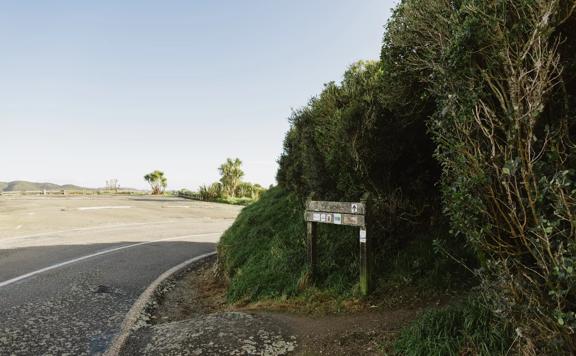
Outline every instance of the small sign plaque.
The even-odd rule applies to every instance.
[[[335,213],[333,216],[333,222],[334,224],[338,224],[338,225],[342,224],[342,215],[338,213]]]
[[[320,214],[318,213],[314,213],[313,216],[313,221],[320,221]]]
[[[366,242],[366,238],[367,234],[366,233],[366,229],[362,228],[361,227],[359,234],[360,241],[361,243],[365,243]]]

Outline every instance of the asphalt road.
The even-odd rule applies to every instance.
[[[132,197],[0,197],[0,355],[66,355],[98,354],[105,351],[118,331],[126,313],[146,287],[166,270],[190,258],[214,251],[216,243],[224,230],[230,226],[241,208],[235,206],[197,202],[173,198]]]

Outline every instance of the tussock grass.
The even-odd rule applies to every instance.
[[[402,331],[395,345],[395,350],[398,354],[410,356],[423,355],[435,356],[448,355],[503,355],[507,354],[513,341],[513,333],[510,327],[502,324],[476,297],[470,297],[457,304],[451,305],[442,309],[430,310],[426,312],[408,327]]]

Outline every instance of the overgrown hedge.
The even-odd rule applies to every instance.
[[[442,218],[440,202],[440,192],[436,184],[440,176],[440,168],[433,156],[434,144],[427,134],[426,119],[434,107],[427,97],[411,96],[403,103],[396,103],[393,89],[394,83],[386,68],[376,61],[356,63],[345,72],[343,81],[339,84],[329,83],[318,97],[313,98],[308,105],[297,111],[291,117],[291,127],[285,138],[284,151],[279,161],[280,167],[276,178],[280,186],[294,192],[303,200],[312,192],[318,200],[356,201],[366,192],[370,193],[370,233],[375,242],[376,260],[385,260],[385,255],[401,248],[423,232],[444,231],[447,236],[447,226]],[[377,268],[383,264],[376,263]]]
[[[574,134],[575,96],[575,1],[533,0],[463,0],[457,1],[429,0],[407,0],[400,5],[389,25],[383,49],[383,60],[397,67],[405,76],[399,78],[398,85],[408,90],[418,83],[435,101],[437,107],[429,124],[432,136],[437,145],[436,156],[443,168],[442,189],[446,212],[457,238],[468,238],[482,261],[483,294],[490,300],[494,311],[513,326],[518,336],[515,346],[517,352],[528,354],[576,352],[576,317],[576,195]]]

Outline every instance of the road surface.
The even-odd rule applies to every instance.
[[[225,229],[230,226],[241,208],[235,206],[198,202],[173,198],[143,196],[125,197],[0,197],[0,355],[65,355],[98,354],[104,352],[118,331],[126,313],[147,286],[166,270],[190,258],[214,251],[216,243]]]

